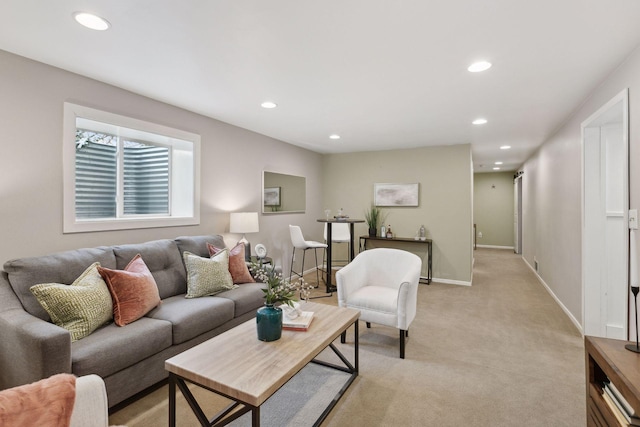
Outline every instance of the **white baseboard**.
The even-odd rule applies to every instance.
[[[446,279],[437,278],[433,277],[435,278],[432,278],[432,282],[436,282],[446,284],[450,284],[464,286],[471,286],[473,282],[469,281],[462,281]]]
[[[566,307],[557,297],[554,293],[541,277],[535,270],[528,262],[523,256],[522,258],[526,265],[530,268],[537,278],[538,280],[561,308],[564,312],[569,318],[579,332],[584,336],[584,332],[582,326],[569,310]]]
[[[514,246],[505,246],[487,245],[481,245],[480,244],[476,245],[477,248],[481,248],[500,249],[507,249],[514,250]]]

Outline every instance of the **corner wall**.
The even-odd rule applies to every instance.
[[[427,230],[427,237],[433,239],[433,274],[435,279],[451,283],[470,284],[472,275],[472,192],[473,180],[470,145],[455,145],[412,149],[325,155],[323,168],[325,208],[331,209],[333,216],[341,208],[352,218],[364,218],[364,213],[373,201],[374,183],[420,183],[419,207],[387,207],[381,208],[387,216],[385,225],[390,224],[395,236],[412,238],[423,223]],[[368,226],[364,223],[355,226],[356,242],[358,236],[368,234]],[[318,217],[325,216],[319,210]]]
[[[544,143],[541,147],[523,166],[523,257],[530,266],[535,266],[534,260],[538,260],[538,273],[576,324],[581,327],[583,318],[582,262],[581,195],[582,189],[581,166],[581,123],[625,88],[629,88],[630,209],[640,208],[640,48],[638,48],[601,83],[565,122],[561,128]]]
[[[313,152],[96,81],[0,50],[0,80],[2,88],[0,99],[0,145],[2,149],[2,170],[0,182],[0,237],[0,266],[9,259],[46,254],[76,248],[140,242],[183,235],[224,234],[227,245],[234,245],[242,236],[228,234],[229,211],[261,211],[263,169],[306,177],[307,205],[305,214],[260,215],[260,233],[246,235],[252,244],[262,243],[267,246],[270,255],[284,269],[288,268],[291,250],[288,224],[293,222],[310,228],[321,211],[322,155]],[[63,104],[66,100],[71,102],[201,134],[201,224],[196,226],[174,227],[106,232],[62,234],[62,144]],[[317,231],[310,238],[321,238]]]

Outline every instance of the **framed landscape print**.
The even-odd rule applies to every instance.
[[[280,187],[270,187],[268,188],[264,188],[264,206],[272,206],[276,207],[281,205],[280,197]]]
[[[415,207],[419,206],[419,183],[411,183],[407,184],[399,183],[374,183],[374,202],[376,206],[389,207],[403,206],[404,207]]]

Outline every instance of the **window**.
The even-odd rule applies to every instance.
[[[191,225],[199,223],[199,136],[186,132],[65,102],[64,151],[64,232],[75,232],[155,227],[178,225]]]

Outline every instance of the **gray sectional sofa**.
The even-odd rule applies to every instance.
[[[136,244],[80,249],[44,256],[7,261],[0,275],[0,389],[33,382],[57,373],[72,373],[78,376],[97,374],[105,380],[110,408],[165,378],[164,360],[254,317],[256,311],[264,302],[261,283],[249,283],[210,297],[186,299],[186,273],[181,254],[185,251],[208,258],[207,242],[219,247],[226,247],[221,236],[194,236]],[[98,261],[102,266],[113,269],[122,269],[139,252],[157,283],[162,303],[142,318],[123,327],[110,323],[82,339],[72,342],[68,331],[52,323],[48,315],[28,289],[35,284],[52,282],[70,284],[91,264]]]

